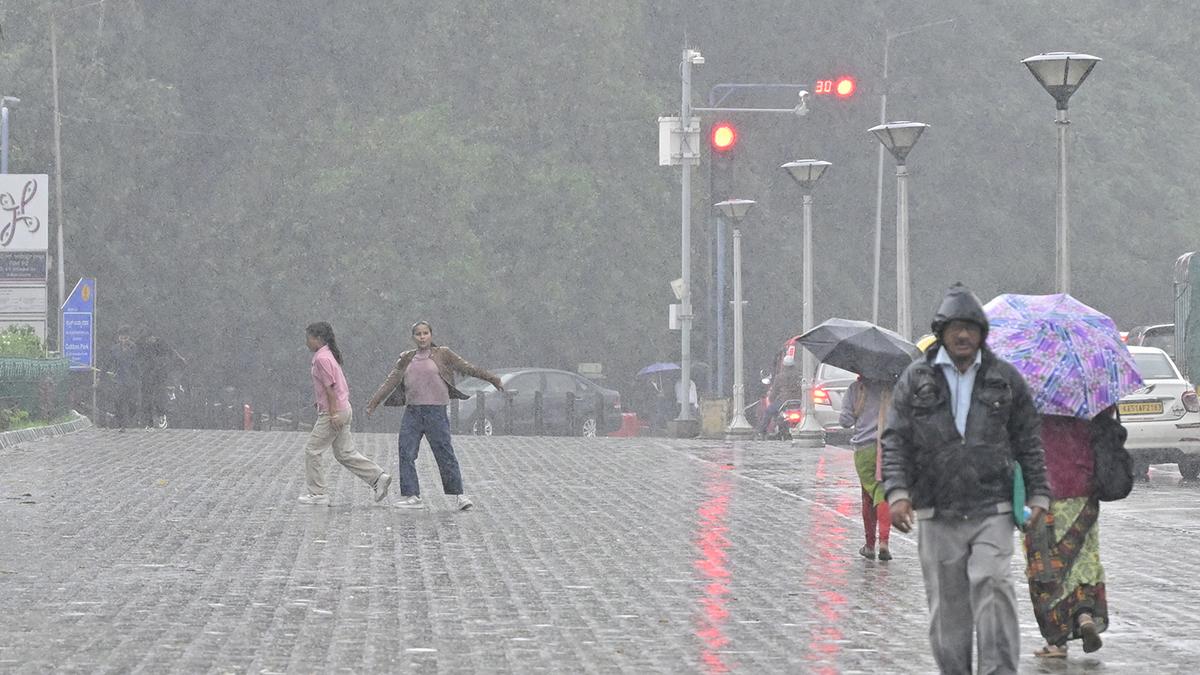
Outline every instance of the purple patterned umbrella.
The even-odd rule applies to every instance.
[[[1117,402],[1121,397],[1143,387],[1143,381],[1112,319],[1067,294],[1039,295],[1004,294],[996,297],[984,306],[990,325],[987,345],[992,351],[1014,365],[1029,383],[1037,409],[1040,413],[1090,418]]]

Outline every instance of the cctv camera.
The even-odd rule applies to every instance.
[[[798,95],[799,99],[799,102],[793,111],[799,116],[805,116],[809,111],[809,105],[811,97],[809,92],[806,90],[800,90]]]

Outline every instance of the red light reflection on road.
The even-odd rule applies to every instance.
[[[804,659],[808,664],[806,671],[816,673],[838,673],[841,669],[837,661],[846,637],[839,626],[846,616],[848,600],[846,593],[850,567],[854,563],[852,547],[847,540],[846,516],[853,516],[858,500],[857,485],[845,480],[846,485],[838,491],[833,504],[819,503],[811,509],[807,537],[802,537],[804,548],[812,554],[800,584],[803,589],[810,590],[817,599],[815,610],[822,622],[809,632]],[[827,485],[826,463],[823,458],[818,464],[815,476],[817,486]]]
[[[701,660],[707,673],[725,673],[730,670],[721,653],[730,643],[724,631],[724,625],[730,614],[726,605],[730,590],[728,585],[731,575],[727,562],[730,543],[726,535],[728,530],[726,523],[732,485],[731,466],[721,464],[710,467],[705,486],[706,498],[698,507],[698,532],[695,540],[700,556],[694,563],[694,567],[705,582],[696,620],[696,634],[701,644]]]

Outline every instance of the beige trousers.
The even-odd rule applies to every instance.
[[[307,485],[310,493],[316,495],[326,494],[326,487],[324,479],[323,456],[326,448],[332,447],[334,459],[372,487],[383,472],[377,464],[354,450],[351,426],[353,415],[351,408],[339,412],[344,424],[340,430],[335,430],[330,423],[329,414],[320,412],[316,422],[305,447],[305,464]]]

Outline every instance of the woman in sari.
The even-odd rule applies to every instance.
[[[1100,635],[1108,626],[1104,571],[1099,559],[1098,500],[1093,493],[1094,455],[1091,439],[1097,424],[1084,419],[1044,414],[1041,431],[1047,472],[1052,492],[1051,510],[1042,521],[1027,528],[1024,539],[1029,587],[1035,615],[1046,645],[1034,652],[1035,656],[1046,658],[1066,658],[1069,640],[1081,639],[1084,652],[1094,652],[1102,646]],[[1112,408],[1100,414],[1112,416]]]

